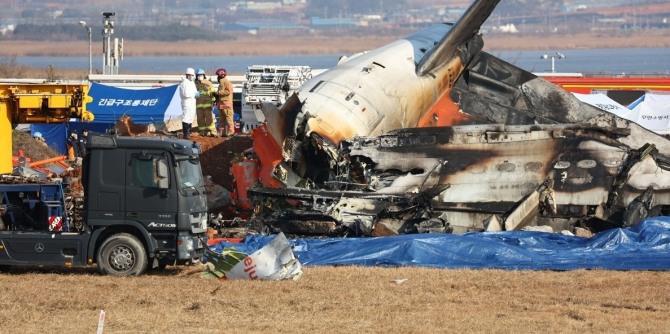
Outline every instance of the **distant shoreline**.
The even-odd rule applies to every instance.
[[[262,56],[315,55],[347,55],[376,48],[389,43],[402,37],[390,36],[351,36],[329,37],[308,35],[288,38],[279,36],[254,36],[244,35],[233,41],[210,42],[196,41],[168,42],[144,41],[125,41],[124,57],[151,57],[162,56],[166,57],[185,56],[199,57]],[[565,36],[561,35],[536,36],[488,34],[484,36],[484,51],[494,54],[507,51],[530,51],[535,50],[547,52],[581,49],[670,48],[670,40],[664,35],[667,31],[652,31],[609,34],[588,33]],[[16,65],[15,61],[24,56],[43,57],[88,57],[88,43],[80,41],[64,42],[12,41],[0,41],[0,67],[5,77],[24,78],[37,78],[54,77],[86,80],[88,68],[74,69],[55,68],[50,69]],[[102,52],[101,42],[93,45],[93,57],[98,58]],[[144,74],[157,74],[152,72],[140,72]],[[281,38],[281,43],[276,42]]]
[[[350,54],[373,49],[406,35],[401,36],[344,36],[334,37],[309,35],[305,36],[255,36],[243,35],[234,40],[215,42],[193,41],[167,42],[125,40],[124,57],[143,56],[243,56],[276,55]],[[668,32],[663,30],[626,32],[625,31],[563,35],[512,35],[492,34],[484,35],[485,51],[491,52],[521,50],[550,50],[613,48],[659,48],[670,47],[670,40],[667,36]],[[36,41],[0,41],[0,57],[43,56],[88,56],[88,43],[83,41],[56,41],[52,42]],[[99,42],[93,44],[93,53],[96,57],[102,53],[102,46]]]

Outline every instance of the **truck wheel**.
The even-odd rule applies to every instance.
[[[99,249],[97,256],[97,261],[100,271],[104,274],[119,276],[138,276],[145,272],[148,262],[147,255],[143,245],[137,238],[132,235],[125,233],[122,233],[111,236],[103,242]]]

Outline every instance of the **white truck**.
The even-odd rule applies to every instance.
[[[308,66],[270,65],[252,65],[247,68],[245,84],[243,84],[241,100],[241,113],[243,132],[248,132],[263,122],[266,119],[261,111],[261,103],[272,103],[278,106],[282,105],[301,84],[312,77],[312,69]]]

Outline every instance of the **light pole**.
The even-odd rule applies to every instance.
[[[87,30],[89,41],[88,39],[89,53],[89,75],[93,74],[92,73],[92,51],[91,47],[92,39],[92,32],[91,27],[89,27],[85,21],[79,21],[79,24]]]
[[[103,25],[102,36],[103,34],[103,52],[104,56],[103,61],[103,74],[109,75],[114,74],[112,63],[111,36],[114,32],[114,20],[115,12],[104,12],[102,21]]]
[[[552,58],[551,59],[551,72],[554,73],[555,73],[555,59],[562,59],[566,57],[564,54],[557,52],[553,55],[544,54],[539,58],[544,59]]]

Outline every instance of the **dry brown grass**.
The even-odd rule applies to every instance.
[[[199,267],[168,268],[167,274],[156,274],[133,278],[106,277],[95,274],[93,270],[70,269],[55,273],[45,269],[18,269],[0,276],[3,299],[0,303],[0,333],[91,333],[95,331],[100,309],[106,310],[105,333],[153,333],[176,332],[203,333],[291,332],[300,333],[363,332],[389,333],[406,332],[477,332],[481,333],[576,332],[667,332],[670,324],[670,272],[569,271],[565,272],[540,271],[450,270],[413,268],[307,267],[301,280],[280,282],[242,281],[219,281],[201,278]],[[404,284],[393,283],[397,279],[408,279]]]
[[[227,40],[216,43],[201,41],[162,42],[156,41],[124,41],[124,57],[143,56],[244,56],[267,55],[307,54],[347,54],[370,49],[383,45],[398,38],[397,36],[373,36],[336,38],[323,36],[298,36],[294,37],[260,36],[245,36],[232,40]],[[88,41],[55,42],[14,41],[0,41],[0,56],[88,56]],[[101,54],[101,45],[95,44],[93,54]],[[277,43],[280,38],[282,43]]]
[[[200,41],[162,42],[150,41],[126,41],[124,47],[124,56],[235,56],[307,54],[348,54],[376,48],[408,34],[411,31],[402,31],[395,34],[354,36],[341,35],[336,37],[315,35],[293,36],[258,36],[242,35],[233,40],[228,40],[215,43]],[[492,34],[483,36],[487,50],[530,50],[592,48],[609,48],[632,47],[642,48],[655,47],[670,47],[670,41],[667,37],[667,31],[650,31],[567,34],[540,35],[508,35]],[[87,41],[57,42],[11,41],[0,41],[0,56],[88,56]],[[94,54],[101,54],[101,46],[98,42],[94,47]]]

